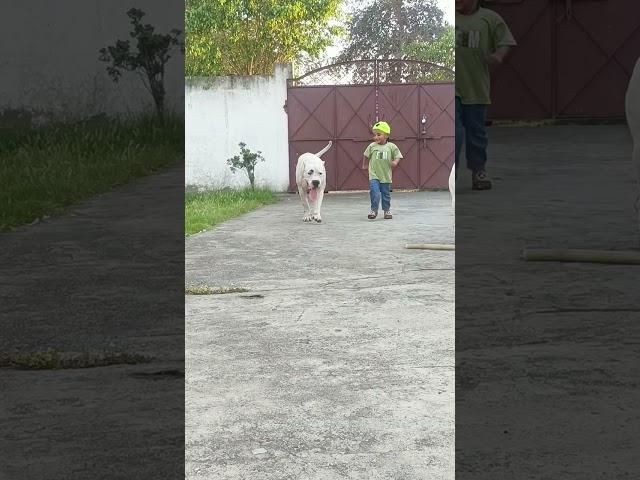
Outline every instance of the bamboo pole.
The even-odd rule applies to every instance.
[[[569,262],[599,263],[612,264],[640,264],[640,251],[625,251],[603,250],[577,249],[552,249],[525,247],[523,252],[523,256],[526,261],[546,261]]]

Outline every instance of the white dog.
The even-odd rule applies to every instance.
[[[300,197],[303,205],[304,211],[303,221],[307,222],[314,220],[319,223],[322,221],[320,212],[326,185],[326,177],[325,162],[320,158],[332,145],[331,140],[321,151],[315,154],[309,153],[302,154],[298,159],[296,170],[296,181]]]
[[[455,187],[456,183],[455,172],[455,163],[454,163],[451,169],[449,177],[449,189],[451,197],[452,207],[455,208]]]
[[[636,199],[635,206],[638,219],[638,223],[640,228],[640,59],[638,59],[635,66],[632,76],[627,89],[626,95],[625,106],[627,122],[633,141],[632,162],[633,162],[637,177],[639,190]]]

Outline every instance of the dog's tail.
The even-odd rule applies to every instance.
[[[329,150],[332,145],[332,141],[328,141],[330,142],[319,152],[315,154],[319,157],[320,157]]]

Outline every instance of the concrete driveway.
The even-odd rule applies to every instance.
[[[304,224],[298,195],[285,195],[281,201],[186,240],[186,286],[243,287],[248,292],[186,297],[186,470],[188,479],[454,479],[454,251],[405,250],[405,243],[454,243],[454,214],[448,192],[393,192],[394,220],[368,220],[368,193],[326,194],[322,224]]]
[[[496,187],[490,192],[472,192],[466,169],[458,180],[456,208],[457,257],[456,308],[456,412],[457,478],[477,480],[514,479],[522,480],[570,478],[580,479],[637,478],[640,467],[637,454],[638,371],[638,346],[640,342],[638,266],[550,262],[525,262],[521,255],[526,245],[550,248],[637,249],[638,233],[633,205],[637,188],[628,129],[623,125],[597,125],[502,128],[490,128],[490,171]]]
[[[78,368],[24,370],[17,368],[0,368],[0,456],[0,479],[97,480],[153,479],[166,480],[180,478],[184,469],[183,452],[183,296],[183,198],[184,169],[180,166],[146,177],[72,207],[65,214],[0,235],[0,355],[43,355],[51,349],[66,357],[87,353],[99,357],[110,351],[150,358],[149,362],[110,361],[107,365]]]

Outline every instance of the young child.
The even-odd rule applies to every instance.
[[[367,218],[374,219],[377,217],[379,205],[381,200],[384,215],[384,219],[392,219],[392,215],[390,210],[392,175],[392,169],[398,165],[399,161],[403,157],[398,147],[394,144],[388,141],[391,129],[388,123],[381,121],[372,126],[372,130],[374,134],[373,142],[364,150],[363,169],[368,167],[370,190],[371,210]]]
[[[486,151],[488,142],[485,124],[487,107],[490,103],[490,74],[489,67],[497,66],[503,62],[511,46],[515,47],[516,43],[508,27],[498,13],[480,6],[481,0],[456,0],[455,30],[456,34],[455,52],[456,62],[455,98],[456,118],[456,140],[455,151],[456,177],[460,153],[464,140],[467,166],[472,172],[472,190],[486,190],[491,188],[492,184],[485,170],[487,159]]]

